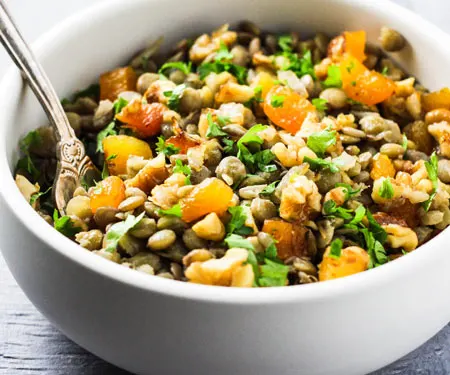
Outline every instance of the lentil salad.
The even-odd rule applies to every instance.
[[[365,31],[348,31],[331,39],[321,33],[303,41],[297,33],[277,35],[264,32],[250,22],[243,22],[234,32],[227,25],[193,40],[181,40],[169,54],[159,52],[163,40],[157,40],[123,67],[101,74],[98,83],[62,101],[69,121],[94,162],[102,169],[102,179],[91,186],[85,180],[68,203],[65,216],[60,217],[52,202],[50,188],[54,178],[56,137],[47,125],[27,134],[19,144],[23,154],[16,167],[16,182],[23,195],[47,222],[88,250],[125,267],[160,277],[211,285],[246,287],[267,287],[302,284],[338,278],[377,267],[413,251],[449,225],[450,160],[450,89],[430,93],[382,53],[403,50],[407,41],[396,31],[385,27],[380,32],[381,49],[366,42]]]

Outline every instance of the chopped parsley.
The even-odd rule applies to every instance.
[[[439,183],[438,176],[438,159],[435,151],[431,156],[429,161],[425,161],[425,165],[428,175],[428,176],[432,183],[433,189],[427,201],[423,202],[422,205],[425,211],[427,211],[430,209],[432,202],[436,195]]]
[[[73,237],[82,230],[81,228],[74,226],[74,225],[70,217],[66,215],[59,217],[59,213],[55,208],[53,214],[54,227],[55,229],[67,237]]]
[[[169,98],[167,104],[170,109],[176,111],[178,111],[181,98],[185,89],[187,88],[187,84],[183,84],[176,86],[172,91],[168,91],[162,92],[164,96]]]
[[[334,240],[333,240],[330,246],[330,251],[329,256],[335,259],[339,259],[341,255],[341,251],[343,246],[343,243],[341,239],[337,238]]]
[[[166,70],[171,69],[176,69],[187,75],[191,72],[192,68],[192,61],[187,64],[183,62],[168,62],[164,64],[163,64],[161,68],[159,69],[158,73],[163,74]]]
[[[317,132],[310,135],[307,140],[307,146],[321,158],[329,147],[336,144],[336,131],[322,130],[324,131]]]
[[[406,135],[404,134],[403,133],[402,140],[402,146],[404,150],[404,152],[406,152],[408,147],[408,140]]]
[[[264,259],[265,264],[260,267],[260,276],[258,282],[260,286],[264,287],[285,286],[287,281],[287,276],[289,271],[289,267],[285,265],[271,260],[267,258]]]
[[[177,204],[166,210],[160,209],[158,210],[158,214],[161,215],[171,216],[182,217],[182,213],[181,206],[180,204]]]
[[[247,219],[247,213],[248,207],[240,206],[229,207],[228,211],[232,216],[226,227],[227,233],[231,234],[248,235],[253,233],[253,229],[244,225]]]
[[[120,222],[113,224],[107,232],[105,236],[105,242],[106,246],[105,251],[112,253],[116,251],[118,244],[120,240],[126,233],[137,225],[145,215],[145,211],[136,217],[132,215],[128,215],[125,221]]]
[[[33,130],[28,133],[19,143],[19,147],[24,155],[17,163],[17,169],[22,169],[26,171],[31,175],[34,180],[38,179],[40,175],[40,171],[36,167],[32,158],[30,154],[30,147],[39,147],[42,142],[41,136],[37,130]]]
[[[326,216],[339,217],[345,220],[349,220],[353,219],[352,210],[346,209],[342,207],[338,206],[334,200],[327,200],[323,205],[323,211]]]
[[[101,153],[103,152],[103,140],[107,137],[111,135],[117,135],[117,131],[115,129],[115,125],[116,125],[114,121],[113,121],[109,124],[102,130],[97,134],[97,145],[96,152]]]
[[[349,223],[349,225],[355,225],[360,223],[365,216],[366,214],[366,210],[364,206],[362,205],[361,205],[357,207],[354,212],[355,215],[354,216]]]
[[[245,249],[254,251],[254,247],[249,240],[239,235],[233,234],[229,234],[224,240],[224,241],[228,246],[230,248],[243,248]]]
[[[272,195],[275,191],[276,187],[279,182],[279,180],[277,181],[275,181],[266,186],[260,193],[260,195],[264,196],[268,196]]]
[[[382,182],[382,186],[380,188],[378,192],[380,196],[381,197],[387,199],[392,199],[394,196],[394,190],[389,178],[384,178]]]
[[[211,113],[208,113],[207,116],[208,125],[208,129],[206,133],[206,137],[209,138],[217,137],[228,136],[228,134],[222,130],[221,131],[221,126],[225,126],[224,125],[229,122],[229,118],[218,116],[217,119],[218,123],[217,123],[213,121]],[[219,124],[221,124],[221,125],[220,127]]]
[[[305,75],[309,75],[315,79],[314,65],[312,59],[311,50],[306,50],[300,58],[298,55],[289,51],[285,51],[281,54],[287,58],[289,62],[284,66],[280,69],[285,71],[290,70],[294,72],[299,78]]]
[[[258,103],[262,103],[263,101],[262,97],[262,93],[263,89],[261,85],[259,85],[254,88],[254,101]]]
[[[159,135],[156,145],[156,149],[157,153],[163,153],[168,157],[172,156],[170,155],[178,154],[180,150],[181,149],[177,147],[172,144],[168,143],[166,143],[164,137],[160,136]]]
[[[330,88],[334,87],[336,88],[340,88],[342,87],[342,83],[340,67],[335,65],[332,65],[328,67],[327,77],[322,83],[326,88]]]
[[[382,75],[387,76],[389,73],[389,68],[386,66],[384,66],[381,72]]]
[[[332,161],[319,158],[313,159],[307,156],[304,157],[304,162],[307,162],[310,166],[311,170],[315,171],[322,168],[327,168],[333,173],[338,173],[339,171],[338,165],[337,165],[333,162]]]
[[[278,108],[283,107],[284,102],[285,98],[285,96],[281,95],[273,95],[271,98],[271,106],[275,108]]]
[[[112,154],[106,159],[105,160],[101,174],[101,178],[104,179],[108,177],[109,175],[108,165],[107,161],[109,161],[114,159],[118,156],[116,154]]]
[[[49,187],[46,191],[42,192],[37,192],[31,195],[29,203],[32,205],[42,196],[48,193],[52,188],[53,187]]]
[[[128,105],[128,101],[125,99],[121,97],[119,97],[113,104],[114,113],[117,114],[121,112],[123,108],[127,106]]]
[[[327,105],[328,101],[326,99],[318,98],[314,98],[313,100],[312,98],[312,103],[316,108],[319,112],[325,112],[327,109]]]
[[[292,36],[288,35],[283,35],[278,38],[278,45],[283,52],[291,52],[293,48],[293,41]]]
[[[228,72],[236,77],[240,84],[245,84],[247,76],[247,70],[246,68],[232,63],[231,60],[233,57],[232,53],[227,51],[228,49],[225,44],[221,44],[221,46],[215,57],[214,62],[203,63],[198,67],[197,71],[199,75],[201,80],[203,80],[211,73],[215,73]]]
[[[180,159],[176,159],[176,164],[173,169],[173,173],[179,173],[185,175],[186,177],[185,181],[186,185],[191,185],[191,182],[190,177],[192,173],[192,172],[191,168],[187,165],[184,165],[182,161]]]
[[[338,183],[334,186],[336,187],[340,187],[344,188],[346,196],[345,195],[345,200],[347,200],[361,192],[361,189],[353,189],[351,185],[350,184],[342,183]]]

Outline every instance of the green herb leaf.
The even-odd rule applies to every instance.
[[[332,173],[338,173],[339,169],[337,165],[331,161],[326,160],[318,158],[314,159],[306,156],[304,158],[304,162],[307,162],[310,166],[311,169],[315,171],[320,169],[323,168],[329,168]]]
[[[227,132],[222,131],[220,126],[212,120],[212,116],[210,112],[207,115],[208,126],[209,124],[208,129],[206,133],[206,137],[208,138],[219,137],[228,136]],[[223,117],[222,116],[221,120],[223,123],[225,121]],[[218,120],[220,123],[219,119]]]
[[[282,51],[285,52],[292,52],[293,45],[293,41],[292,36],[288,35],[283,35],[278,38],[278,44]]]
[[[381,226],[373,217],[370,211],[366,209],[366,215],[369,222],[369,229],[373,234],[374,238],[377,240],[382,244],[384,244],[387,238],[387,234],[386,232]]]
[[[112,225],[110,229],[106,232],[105,239],[106,246],[105,251],[112,253],[116,251],[118,244],[120,240],[126,233],[137,225],[141,221],[145,214],[145,211],[135,218],[133,215],[128,215],[125,221],[119,222]]]
[[[239,235],[233,234],[229,234],[224,240],[224,241],[228,246],[230,248],[243,248],[249,250],[255,250],[254,247],[249,240]]]
[[[181,206],[180,204],[177,204],[166,210],[160,209],[158,210],[158,214],[161,215],[171,216],[182,217],[182,213]]]
[[[235,143],[232,139],[226,138],[222,138],[222,142],[223,142],[225,146],[224,145],[223,151],[227,154],[234,154],[235,152]]]
[[[326,99],[318,98],[314,98],[313,100],[312,98],[312,103],[316,108],[319,112],[324,112],[328,109],[327,106],[328,101]]]
[[[354,213],[355,213],[355,215],[351,221],[350,220],[349,225],[356,225],[360,223],[366,214],[366,210],[364,206],[362,205],[361,205],[357,207]]]
[[[317,132],[310,135],[307,140],[307,146],[319,156],[322,157],[329,146],[336,144],[336,131],[322,130],[324,131]]]
[[[311,50],[306,50],[300,59],[297,54],[289,52],[283,52],[283,56],[287,57],[290,62],[283,67],[282,68],[283,71],[289,70],[293,71],[298,77],[301,77],[308,74],[315,79],[314,65],[312,59]]]
[[[101,174],[101,178],[104,179],[108,177],[109,175],[108,164],[106,162],[110,160],[112,160],[118,156],[116,154],[112,154],[106,159],[105,160]]]
[[[228,60],[226,61],[232,60],[234,56],[233,55],[230,51],[229,53],[228,47],[223,43],[225,42],[221,41],[219,50],[216,52],[215,61],[221,61]]]
[[[28,133],[27,134],[19,143],[20,148],[23,153],[28,154],[29,152],[30,147],[38,147],[42,144],[42,139],[38,131],[37,130],[33,130]]]
[[[275,108],[278,108],[283,107],[284,101],[285,100],[285,96],[281,95],[272,95],[271,100],[271,106]]]
[[[169,98],[168,101],[168,106],[171,110],[178,111],[181,98],[185,89],[187,88],[187,84],[182,84],[177,86],[171,91],[167,91],[163,92],[164,96]]]
[[[197,70],[201,80],[203,80],[211,73],[215,73],[217,74],[226,71],[235,76],[240,84],[245,84],[247,76],[247,68],[234,64],[229,61],[234,57],[228,50],[226,46],[223,43],[220,48],[215,57],[214,62],[204,63],[199,66]]]
[[[352,218],[351,210],[346,209],[342,207],[337,206],[334,200],[329,200],[324,203],[323,208],[324,214],[328,216],[334,216],[342,218],[345,220],[351,220]]]
[[[258,169],[264,172],[272,172],[276,170],[277,169],[276,165],[272,164],[270,164],[275,158],[275,156],[270,149],[266,149],[258,152],[254,154],[254,157],[255,163]]]
[[[177,61],[178,62],[168,62],[162,65],[163,66],[159,69],[158,73],[163,74],[166,70],[171,69],[175,69],[179,70],[186,75],[187,75],[191,72],[192,66],[192,61],[187,64],[185,62],[181,62]]]
[[[191,185],[191,182],[190,177],[192,173],[192,172],[191,168],[187,165],[184,165],[182,161],[179,158],[178,160],[177,158],[175,167],[173,169],[173,173],[180,173],[186,176],[186,180],[185,181],[186,185]]]
[[[266,186],[260,193],[260,195],[265,196],[269,196],[273,194],[275,192],[277,184],[279,183],[279,180],[275,181]]]
[[[259,85],[254,88],[254,96],[253,100],[258,103],[262,103],[263,102],[262,95],[262,87],[263,86]]]
[[[359,189],[353,189],[351,185],[350,184],[342,183],[338,183],[334,186],[337,187],[341,187],[345,189],[345,195],[346,193],[345,199],[346,201],[350,199],[350,198],[359,194],[361,190],[361,188]]]
[[[407,150],[408,144],[408,140],[406,135],[404,134],[403,133],[402,142],[402,146],[404,150],[405,153]]]
[[[59,212],[55,209],[53,213],[54,228],[61,233],[67,237],[74,237],[77,233],[81,232],[82,229],[78,227],[75,227],[70,217],[66,215],[61,217],[59,217]]]
[[[387,199],[392,199],[394,196],[394,190],[389,178],[384,178],[382,182],[382,186],[380,188],[378,194],[379,192],[380,197]]]
[[[125,99],[121,97],[120,97],[114,101],[113,105],[114,113],[117,114],[121,112],[123,108],[127,106],[128,105],[128,101]]]
[[[261,276],[258,281],[259,285],[263,287],[285,286],[287,283],[287,276],[289,271],[289,267],[285,265],[278,263],[266,258],[265,260],[265,264],[260,267]]]
[[[234,233],[242,235],[247,235],[253,233],[253,229],[245,226],[245,221],[247,220],[247,216],[246,207],[242,206],[229,207],[228,211],[232,216],[226,227],[228,233],[232,234]]]
[[[388,258],[386,252],[386,251],[383,246],[379,241],[374,241],[373,246],[369,247],[368,253],[370,257],[369,268],[372,268],[377,267],[384,264],[388,262]]]
[[[330,251],[329,256],[335,259],[339,259],[341,255],[341,251],[343,246],[342,240],[338,238],[337,238],[331,242],[330,247]]]
[[[265,249],[265,254],[264,252],[265,258],[278,262],[280,262],[280,261],[278,257],[278,251],[274,241]]]
[[[342,86],[341,74],[340,67],[335,65],[332,65],[328,67],[328,75],[326,79],[322,83],[326,88],[330,88],[334,87],[337,88],[341,88]]]
[[[38,192],[31,195],[29,203],[32,205],[42,196],[48,193],[52,188],[53,187],[49,187],[46,191],[42,192]]]
[[[166,144],[164,137],[160,136],[156,144],[156,149],[157,153],[164,153],[168,158],[172,155],[177,154],[180,152],[180,148],[177,147],[172,144],[168,143]]]
[[[384,66],[381,72],[382,75],[387,76],[389,73],[389,68],[386,66]]]
[[[103,152],[103,145],[102,143],[105,138],[111,135],[117,135],[117,131],[115,129],[115,122],[113,121],[97,134],[97,145],[96,152],[101,153]]]
[[[437,190],[439,185],[438,174],[438,159],[435,151],[431,156],[429,161],[425,161],[425,165],[428,175],[428,176],[432,183],[433,189],[427,201],[423,202],[422,206],[426,212],[430,209],[432,202],[437,194]]]
[[[252,153],[247,146],[250,145],[257,148],[258,152],[263,141],[256,133],[257,133],[267,128],[269,126],[259,124],[252,127],[238,140],[237,145],[238,152],[237,153],[237,157],[252,171],[255,167],[255,163],[257,163],[256,156],[252,154]],[[271,154],[266,153],[258,156],[258,161],[260,165],[264,165],[263,160],[267,158]]]

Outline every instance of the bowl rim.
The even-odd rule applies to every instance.
[[[374,269],[344,278],[304,285],[270,288],[233,288],[196,284],[149,276],[124,267],[87,251],[49,226],[23,198],[16,186],[9,166],[6,148],[5,126],[0,126],[0,174],[1,178],[0,191],[5,204],[16,217],[19,222],[51,250],[83,267],[87,271],[99,274],[113,281],[146,291],[172,297],[212,303],[231,304],[272,304],[313,301],[331,297],[337,298],[389,283],[396,279],[417,269],[426,261],[445,250],[445,246],[433,246],[443,239],[443,234],[437,236],[407,256]],[[46,32],[33,44],[33,49],[38,57],[52,52],[55,43],[66,34],[74,33],[88,19],[92,22],[131,3],[158,2],[158,0],[110,0],[98,3],[68,17]],[[388,0],[379,0],[376,5],[356,0],[333,0],[350,6],[369,7],[383,13],[394,14],[396,18],[401,18],[412,27],[421,27],[425,34],[433,35],[440,46],[450,45],[450,36],[437,27],[413,12]],[[10,89],[19,89],[22,85],[21,77],[15,66],[11,66],[0,83],[0,96],[5,109],[15,105],[7,94]],[[1,111],[0,122],[5,122],[5,114],[9,111]]]

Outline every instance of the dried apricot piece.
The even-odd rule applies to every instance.
[[[343,277],[362,272],[368,269],[369,261],[370,259],[368,253],[362,248],[356,246],[353,246],[342,249],[340,257],[337,259],[330,256],[330,247],[325,251],[323,259],[319,266],[319,281],[329,280]]]
[[[189,136],[189,135],[182,131],[179,134],[172,136],[165,141],[166,144],[171,144],[176,147],[180,149],[179,153],[182,154],[186,154],[188,149],[200,145],[200,141]]]
[[[182,219],[186,222],[191,222],[209,213],[214,212],[219,215],[225,212],[230,205],[233,194],[233,190],[221,180],[217,178],[207,178],[193,189],[187,196],[180,201],[182,212]]]
[[[358,61],[363,62],[366,57],[365,52],[366,36],[366,32],[362,30],[358,31],[353,31],[349,32],[349,31],[344,32],[344,36],[345,40],[344,48],[345,52],[355,57]]]
[[[367,105],[374,105],[382,102],[392,96],[395,90],[395,83],[391,80],[379,73],[368,69],[360,62],[357,59],[350,55],[346,55],[343,59],[340,64],[341,77],[344,91],[346,92],[347,96],[354,100]]]
[[[278,257],[283,260],[287,259],[293,256],[297,256],[298,257],[307,255],[306,228],[303,226],[295,223],[291,223],[278,219],[266,219],[264,223],[262,231],[271,235],[277,242]]]
[[[433,92],[429,93],[424,93],[422,96],[422,103],[425,113],[435,109],[443,108],[450,109],[450,88],[446,87],[438,91]]]
[[[115,176],[110,176],[105,179],[99,182],[90,194],[90,206],[93,213],[95,213],[98,208],[103,207],[112,207],[117,208],[121,202],[125,199],[125,185],[123,181],[119,177]]]
[[[113,135],[105,138],[102,143],[103,145],[105,159],[110,175],[117,175],[126,174],[127,171],[126,166],[128,158],[132,155],[136,156],[140,156],[146,159],[150,159],[152,156],[152,152],[150,146],[145,142],[135,137],[124,135]]]
[[[126,124],[125,127],[131,128],[134,131],[142,138],[147,138],[160,133],[163,120],[163,112],[167,109],[162,103],[156,103],[144,104],[141,100],[135,99],[122,109],[122,111],[116,115],[117,119]]]
[[[129,66],[125,67],[122,67],[102,74],[99,79],[100,87],[100,99],[103,100],[110,99],[108,100],[114,101],[121,92],[128,91],[135,91],[136,87],[136,83],[137,79],[136,74],[133,68]]]
[[[271,121],[280,127],[294,134],[300,129],[307,115],[316,111],[316,108],[306,99],[288,87],[277,85],[271,88],[267,94],[264,103],[264,112]]]
[[[370,173],[370,177],[374,180],[376,180],[382,177],[389,177],[393,178],[395,175],[395,168],[389,157],[383,154],[378,154],[373,158],[372,168]]]

